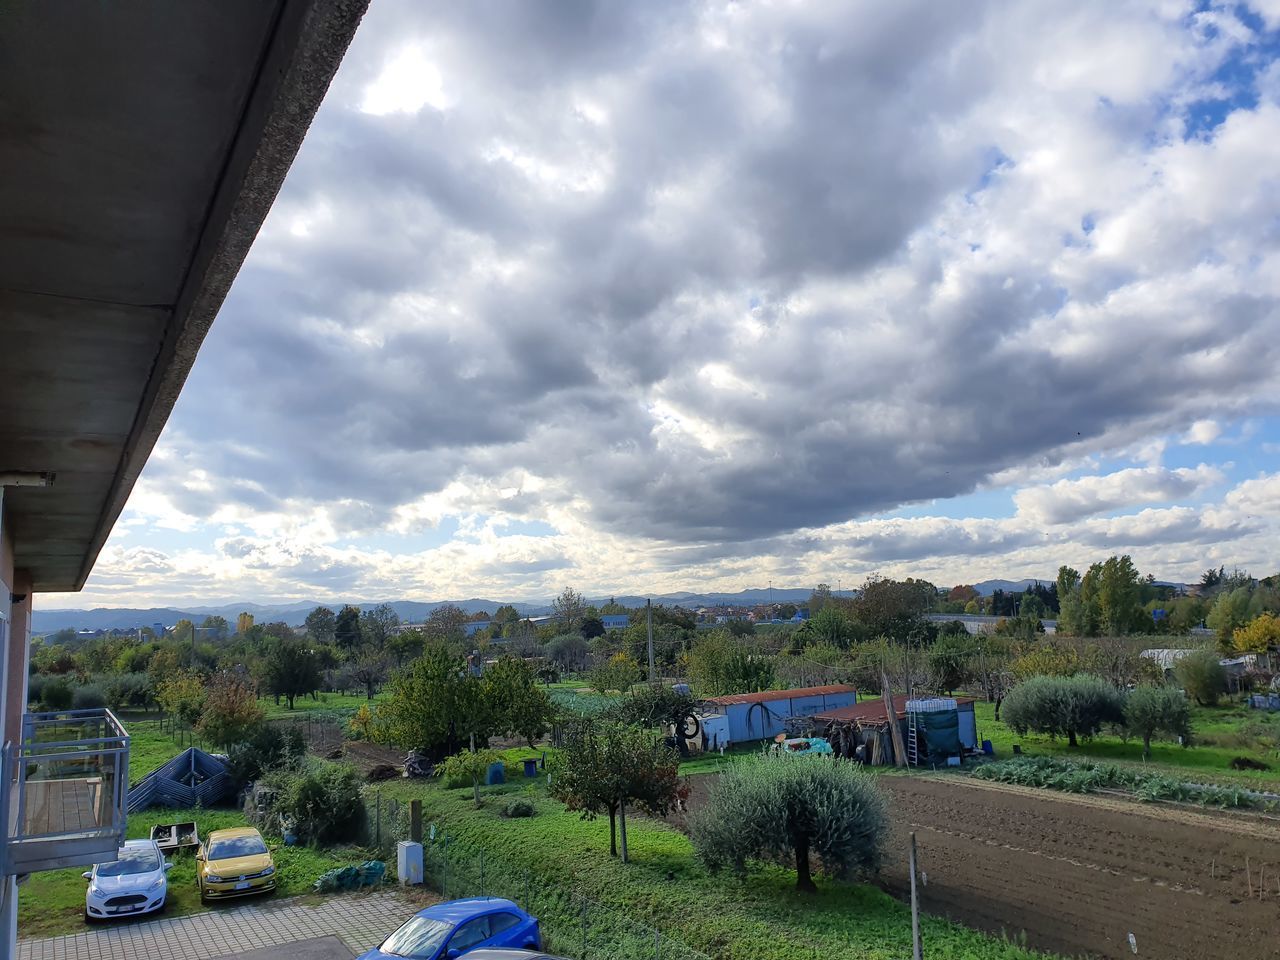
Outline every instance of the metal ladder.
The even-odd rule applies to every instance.
[[[919,766],[918,729],[918,712],[907,709],[908,727],[908,741],[906,747],[908,766]]]

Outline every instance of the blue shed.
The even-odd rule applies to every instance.
[[[619,615],[615,614],[608,614],[601,617],[603,625],[606,630],[617,629],[625,629],[629,626],[630,620],[630,616],[626,614]]]
[[[715,697],[703,701],[703,713],[709,717],[724,716],[724,722],[713,720],[703,726],[726,731],[724,745],[772,738],[786,730],[786,721],[791,718],[807,717],[856,704],[856,692],[852,686],[842,684]]]

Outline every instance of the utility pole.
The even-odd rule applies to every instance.
[[[653,635],[652,612],[651,599],[646,599],[647,625],[648,655],[649,680],[652,685],[655,680],[655,661]]]

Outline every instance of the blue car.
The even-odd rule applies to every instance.
[[[375,949],[366,952],[357,960],[380,960],[384,958],[403,958],[407,960],[450,960],[477,949],[510,947],[534,950],[542,949],[538,921],[510,900],[495,898],[468,898],[441,903],[420,911]]]

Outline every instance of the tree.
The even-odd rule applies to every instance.
[[[559,629],[563,632],[579,631],[584,616],[586,604],[582,595],[570,587],[566,587],[555,599],[552,604],[553,616],[557,619]]]
[[[1143,738],[1143,759],[1150,759],[1150,745],[1152,737],[1162,733],[1172,738],[1179,738],[1185,747],[1190,744],[1192,734],[1190,704],[1182,691],[1171,687],[1139,686],[1127,696],[1124,706],[1124,720],[1127,731],[1132,735]]]
[[[404,629],[392,635],[388,642],[387,649],[394,658],[397,666],[402,666],[406,662],[415,658],[421,654],[426,642],[426,638],[422,631],[417,629]]]
[[[172,630],[172,636],[174,640],[180,644],[185,644],[189,645],[193,642],[195,634],[194,624],[190,619],[182,618],[177,621]]]
[[[937,592],[935,587],[926,581],[911,579],[900,581],[871,576],[864,584],[855,605],[858,619],[875,635],[884,635],[895,641],[904,642],[911,634],[924,614],[932,609],[936,601]]]
[[[1174,666],[1175,675],[1178,681],[1192,698],[1201,706],[1214,706],[1226,689],[1227,677],[1217,654],[1209,650],[1198,650],[1179,659]]]
[[[334,636],[336,644],[349,655],[358,648],[362,640],[360,628],[360,611],[355,607],[348,604],[343,606],[335,617]]]
[[[430,643],[420,657],[392,677],[388,685],[389,696],[377,706],[374,717],[374,738],[408,749],[421,749],[435,761],[458,752],[474,738],[477,746],[486,747],[491,736],[516,734],[533,739],[545,732],[553,713],[550,698],[537,685],[529,666],[513,658],[501,658],[482,679],[468,672],[465,659],[451,652],[443,643]]]
[[[237,626],[236,631],[238,635],[245,636],[254,624],[254,615],[248,612],[241,612],[237,618]]]
[[[423,631],[428,638],[439,642],[461,644],[466,638],[465,626],[469,621],[465,610],[453,604],[443,604],[433,609],[429,615]]]
[[[581,670],[586,662],[589,651],[589,647],[585,639],[579,633],[565,633],[555,637],[547,644],[546,654],[558,667],[567,672],[575,672]]]
[[[1262,613],[1244,626],[1238,627],[1233,631],[1233,650],[1243,653],[1264,653],[1280,644],[1280,619],[1270,613]]]
[[[1217,635],[1219,645],[1222,650],[1232,650],[1235,630],[1247,624],[1250,618],[1249,611],[1252,592],[1246,587],[1241,586],[1233,590],[1221,592],[1215,600],[1207,616],[1206,623]]]
[[[390,604],[384,603],[361,613],[360,618],[360,632],[364,644],[380,651],[384,649],[400,623],[400,619]]]
[[[825,583],[819,583],[811,593],[808,604],[811,617],[815,617],[825,609],[832,599],[832,592],[829,584]]]
[[[626,806],[630,803],[653,815],[664,816],[686,792],[678,780],[679,756],[656,736],[639,728],[596,720],[581,720],[569,726],[562,750],[553,758],[551,794],[588,820],[607,812],[610,818],[610,856],[617,856],[620,828],[622,861],[628,862],[626,834]]]
[[[533,669],[524,660],[505,655],[487,669],[480,680],[482,695],[495,731],[508,735],[519,735],[530,747],[549,730],[556,713],[555,707],[546,691],[539,687]]]
[[[638,662],[627,653],[619,652],[591,670],[589,677],[591,685],[597,692],[606,693],[612,689],[624,694],[640,679],[642,671]]]
[[[228,671],[224,671],[216,676],[208,687],[203,710],[197,728],[201,735],[220,747],[227,748],[232,744],[246,741],[263,722],[265,714],[257,702],[256,691],[246,676]]]
[[[933,687],[940,692],[949,694],[974,676],[971,664],[978,652],[978,641],[965,631],[959,634],[952,632],[942,635],[928,651],[927,658]]]
[[[1055,677],[1037,676],[1018,685],[1006,697],[1003,706],[1005,723],[1021,736],[1031,731],[1052,736],[1067,736],[1070,747],[1078,746],[1078,737],[1093,737],[1107,724],[1123,722],[1123,701],[1115,688],[1095,677],[1081,675],[1072,677]]]
[[[847,648],[854,637],[854,627],[844,612],[834,605],[826,605],[820,612],[812,616],[807,625],[809,631],[818,642],[841,648]]]
[[[351,663],[350,674],[353,679],[364,687],[367,700],[372,700],[380,687],[387,679],[390,668],[390,663],[387,655],[374,647],[370,646],[362,650]]]
[[[762,754],[732,763],[712,788],[706,805],[691,817],[690,834],[697,855],[713,873],[727,866],[744,875],[749,862],[793,862],[797,872],[796,889],[806,892],[817,891],[811,875],[811,856],[817,855],[822,870],[836,878],[878,870],[881,860],[881,841],[886,825],[885,804],[872,777],[858,765],[817,757],[798,757],[781,754]]]
[[[206,691],[204,679],[198,674],[189,671],[177,670],[157,685],[155,698],[164,713],[189,725],[194,725],[199,719],[204,708]]]
[[[1097,595],[1102,628],[1108,636],[1119,636],[1129,633],[1141,611],[1139,583],[1139,574],[1129,555],[1112,556],[1101,565]]]
[[[747,646],[724,631],[717,630],[704,635],[688,654],[688,676],[701,695],[710,696],[756,692],[770,688],[776,678],[772,658],[755,654]]]
[[[323,606],[318,606],[307,615],[304,622],[305,630],[312,641],[318,644],[330,644],[335,642],[336,634],[336,615],[330,608]]]
[[[296,639],[274,639],[269,645],[263,663],[263,676],[267,690],[276,697],[284,697],[290,710],[294,709],[296,697],[312,692],[320,686],[321,678],[316,657],[303,642]]]
[[[441,762],[441,773],[448,785],[462,781],[472,783],[474,803],[477,808],[481,807],[480,784],[486,777],[489,765],[500,760],[499,752],[486,749],[479,750],[467,749],[446,758]]]

